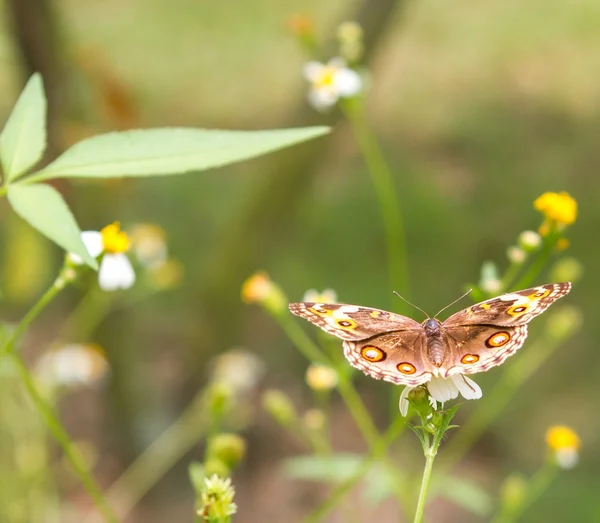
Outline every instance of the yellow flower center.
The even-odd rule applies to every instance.
[[[130,240],[127,234],[120,230],[120,222],[115,222],[101,229],[103,247],[105,252],[114,254],[126,252],[130,247]]]
[[[581,444],[580,439],[576,432],[566,426],[554,426],[549,428],[546,434],[546,442],[549,448],[554,452],[566,449],[578,450]]]
[[[314,83],[317,88],[328,89],[334,86],[335,75],[337,71],[336,67],[329,66],[325,66]]]
[[[538,211],[542,212],[547,219],[555,222],[560,225],[569,225],[575,222],[577,215],[577,202],[568,193],[563,191],[562,193],[547,192],[543,194],[534,201],[534,206]]]

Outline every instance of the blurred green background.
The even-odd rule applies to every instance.
[[[104,183],[61,182],[59,186],[83,229],[97,229],[110,222],[153,222],[165,229],[170,253],[181,262],[185,276],[180,287],[114,310],[82,340],[99,343],[107,352],[112,372],[105,385],[62,398],[59,406],[73,438],[92,442],[100,453],[96,473],[105,486],[173,421],[209,376],[211,358],[232,347],[243,346],[261,357],[267,366],[263,386],[284,387],[301,405],[309,400],[303,378],[306,364],[262,310],[242,304],[238,290],[247,276],[262,268],[296,301],[310,288],[335,288],[340,301],[384,308],[392,307],[379,206],[350,129],[337,114],[317,115],[307,106],[301,68],[307,59],[289,27],[293,14],[301,13],[313,19],[320,42],[331,42],[337,23],[356,18],[367,23],[371,80],[367,101],[370,119],[394,173],[408,237],[412,300],[431,313],[460,295],[466,283],[478,280],[481,263],[492,259],[505,266],[505,251],[523,229],[535,229],[541,220],[531,204],[543,191],[567,191],[579,201],[580,215],[570,232],[570,255],[580,260],[587,271],[567,300],[584,310],[584,331],[564,347],[529,381],[469,455],[457,473],[480,480],[494,495],[502,478],[514,470],[530,474],[543,459],[542,440],[549,424],[571,424],[583,439],[582,464],[561,476],[529,513],[525,521],[599,521],[600,457],[598,412],[600,357],[594,341],[600,336],[597,307],[599,249],[596,244],[600,212],[600,2],[547,0],[423,0],[412,2],[372,0],[361,2],[245,0],[241,2],[141,0],[4,0],[0,2],[0,120],[4,122],[33,66],[42,71],[51,103],[52,155],[87,135],[128,127],[188,126],[233,129],[258,129],[332,123],[335,131],[324,139],[242,164],[195,175]],[[250,455],[235,478],[241,522],[296,521],[323,497],[318,489],[282,479],[279,459],[300,452],[258,409],[246,430]],[[53,277],[63,254],[23,224],[1,204],[2,319],[17,322]],[[200,450],[191,454],[148,495],[129,521],[190,521],[193,497],[185,466]],[[35,324],[22,349],[32,363],[56,337],[62,323],[82,295],[70,290]],[[333,420],[337,446],[343,450],[364,448],[342,405],[336,403]],[[387,409],[379,406],[392,386],[359,376],[356,381],[384,427]],[[432,503],[431,521],[481,521],[440,499]],[[72,503],[87,503],[73,480],[62,489]],[[485,392],[493,389],[498,369],[476,378]],[[422,458],[416,439],[404,448],[418,464]],[[460,412],[465,418],[472,406],[467,404]]]

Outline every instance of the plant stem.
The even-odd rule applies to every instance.
[[[541,250],[537,257],[523,276],[518,281],[514,286],[517,289],[521,289],[529,287],[534,282],[536,277],[540,274],[554,253],[554,249],[559,236],[547,237]]]
[[[104,497],[100,488],[93,478],[82,455],[77,447],[73,443],[66,431],[43,396],[38,390],[33,377],[25,364],[17,354],[13,352],[7,354],[19,372],[22,382],[30,397],[54,438],[59,444],[72,468],[105,520],[111,523],[115,523],[119,521]]]
[[[66,285],[65,279],[59,276],[52,285],[32,307],[14,330],[8,337],[0,349],[0,358],[10,353],[14,352],[16,342],[23,334],[31,323],[49,303],[51,303],[54,299]]]
[[[361,97],[349,101],[342,106],[345,114],[352,125],[358,145],[364,158],[379,200],[385,233],[389,275],[390,282],[392,289],[396,290],[408,298],[410,294],[406,242],[403,220],[393,176],[385,160],[380,147],[367,122],[362,99]]]
[[[116,523],[118,520],[103,496],[101,491],[87,467],[85,461],[50,406],[37,388],[35,381],[28,369],[15,350],[15,344],[35,318],[48,306],[70,281],[63,269],[52,285],[32,307],[0,348],[0,357],[9,357],[18,370],[23,384],[36,408],[46,424],[49,430],[62,449],[69,463],[105,520],[110,523]]]
[[[431,447],[427,453],[426,451],[426,460],[421,484],[417,506],[415,514],[414,523],[421,523],[423,517],[428,489],[431,477],[431,474],[435,457],[437,451]]]

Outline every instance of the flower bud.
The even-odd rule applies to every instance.
[[[542,241],[540,234],[534,231],[529,230],[525,230],[520,234],[518,238],[518,242],[519,246],[523,248],[527,252],[533,252],[540,248]]]
[[[281,425],[285,427],[290,427],[299,419],[295,408],[289,396],[278,390],[272,389],[265,392],[262,398],[263,408]]]
[[[338,382],[338,376],[336,370],[328,366],[320,364],[312,364],[307,368],[306,375],[306,382],[310,388],[316,391],[327,391],[335,388]]]
[[[550,336],[559,340],[564,340],[579,330],[583,322],[583,317],[580,310],[576,307],[567,305],[554,310],[548,322],[548,332]]]
[[[511,474],[506,478],[501,487],[500,492],[501,503],[507,513],[513,513],[521,507],[526,498],[528,487],[527,481],[521,474]]]
[[[242,300],[247,303],[257,303],[265,308],[269,312],[273,314],[278,314],[286,310],[288,301],[281,289],[275,284],[271,280],[266,272],[258,272],[247,279],[242,285],[241,294]]]
[[[238,465],[241,460],[245,457],[246,451],[246,442],[241,436],[231,433],[222,433],[210,439],[206,452],[209,459],[215,458],[227,465],[231,469]]]
[[[576,282],[580,280],[583,274],[584,270],[583,266],[580,261],[573,257],[565,257],[558,260],[550,270],[550,276],[552,281],[565,281]]]
[[[525,250],[520,247],[512,246],[507,249],[507,258],[511,263],[520,265],[524,263],[527,258],[527,254]]]

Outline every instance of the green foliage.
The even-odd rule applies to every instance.
[[[330,131],[327,127],[255,131],[233,131],[175,128],[124,131],[105,134],[86,139],[74,145],[46,167],[28,177],[27,182],[46,180],[56,178],[109,178],[129,176],[147,176],[170,175],[207,170],[258,156],[325,135]]]
[[[77,255],[93,268],[98,267],[95,259],[91,257],[81,239],[81,233],[73,215],[59,192],[51,186],[44,184],[25,185],[21,184],[13,184],[8,187],[7,197],[14,211],[42,234],[66,250]]]
[[[31,168],[40,161],[46,146],[46,99],[44,95],[41,75],[37,72],[30,79],[18,100],[0,136],[0,160],[3,170],[5,183],[13,181]]]

